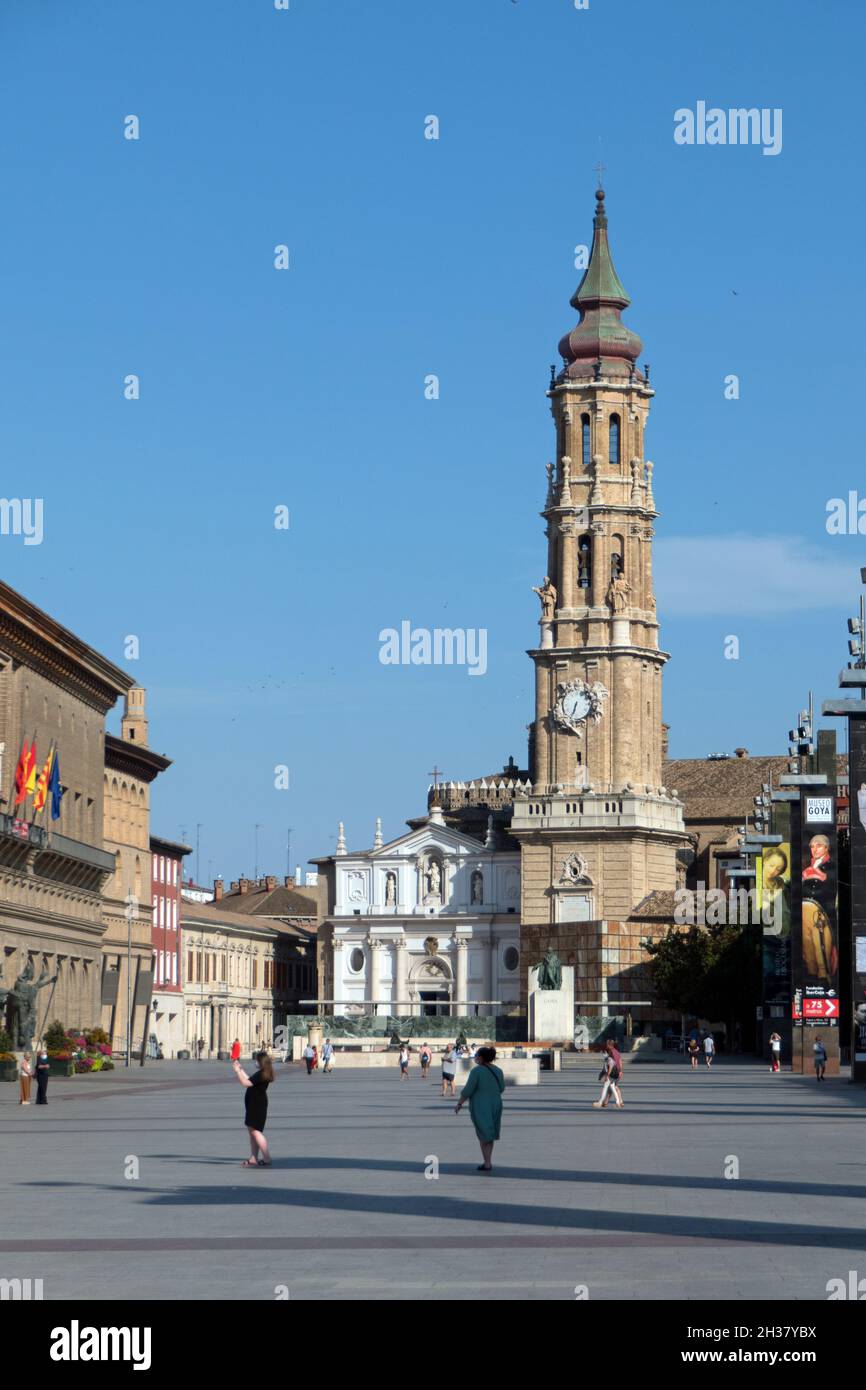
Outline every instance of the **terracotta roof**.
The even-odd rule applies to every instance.
[[[274,918],[315,918],[317,914],[317,898],[312,890],[308,892],[278,886],[273,889],[252,889],[242,893],[238,891],[225,893],[221,901],[233,912],[243,915],[253,915]]]
[[[646,896],[630,914],[629,920],[662,920],[673,923],[674,917],[675,896],[673,891],[655,890]]]
[[[754,814],[754,797],[760,794],[762,783],[769,783],[777,789],[781,776],[788,773],[791,757],[787,755],[747,755],[720,759],[675,759],[665,761],[663,768],[664,783],[668,790],[677,792],[684,805],[684,817],[687,822],[716,821],[742,821],[745,816]],[[837,775],[847,776],[847,754],[837,754]]]
[[[200,903],[182,899],[180,916],[182,924],[202,923],[215,926],[223,925],[249,934],[272,935],[290,937],[301,945],[315,940],[315,931],[288,923],[224,908],[221,903]]]

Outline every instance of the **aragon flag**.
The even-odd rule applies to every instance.
[[[52,746],[38,779],[33,806],[34,814],[42,811],[46,802],[50,775],[56,756],[53,746]]]
[[[15,773],[15,782],[16,794],[14,802],[15,807],[20,805],[35,788],[36,743],[35,738],[30,744],[25,736]]]

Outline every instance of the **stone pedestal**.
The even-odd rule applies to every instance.
[[[551,1041],[572,1042],[574,1030],[574,969],[570,966],[562,966],[562,987],[557,990],[542,990],[538,987],[536,967],[530,968],[528,975],[528,1020],[530,1041]]]
[[[630,620],[625,617],[614,617],[612,623],[612,645],[617,647],[630,645]]]

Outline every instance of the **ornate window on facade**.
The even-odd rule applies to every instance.
[[[609,461],[611,465],[619,467],[620,463],[620,419],[618,415],[614,414],[610,416],[609,427]]]
[[[581,418],[581,436],[582,464],[585,469],[589,469],[591,461],[591,429],[590,418],[588,414],[584,414]]]

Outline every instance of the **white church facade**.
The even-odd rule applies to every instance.
[[[325,1010],[339,1016],[364,1013],[401,1016],[452,1014],[466,1016],[505,1013],[519,1002],[520,852],[497,849],[491,826],[485,842],[447,826],[440,807],[435,804],[427,817],[399,839],[383,845],[378,827],[373,849],[349,853],[341,827],[336,854],[316,861],[325,898],[319,937],[319,1000]]]

